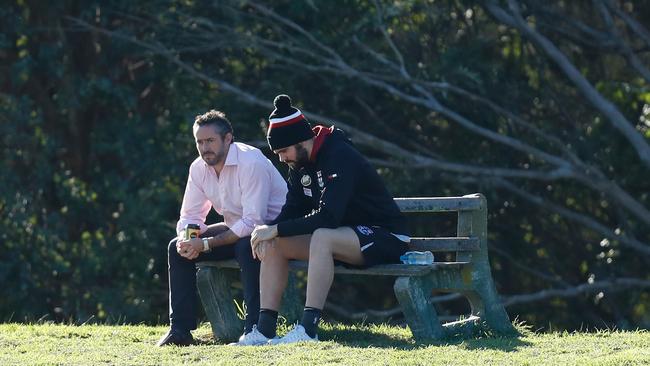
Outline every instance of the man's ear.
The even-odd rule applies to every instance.
[[[228,145],[233,142],[234,138],[232,133],[228,132],[224,137],[224,144]]]
[[[300,142],[300,144],[302,147],[304,149],[310,153],[311,153],[311,149],[313,148],[314,144],[314,138],[310,139]]]

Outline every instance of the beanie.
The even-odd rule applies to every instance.
[[[269,128],[267,134],[267,139],[271,150],[279,150],[310,139],[315,136],[307,120],[300,110],[292,106],[290,96],[282,94],[275,97],[274,102],[274,110],[269,117]]]

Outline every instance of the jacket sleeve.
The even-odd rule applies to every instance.
[[[335,228],[339,227],[345,215],[346,210],[354,192],[357,178],[357,168],[358,162],[352,157],[344,156],[340,156],[330,160],[336,163],[332,166],[325,165],[323,171],[323,177],[325,181],[325,186],[322,192],[319,202],[318,209],[307,215],[296,219],[279,221],[278,228],[278,233],[279,237],[300,235],[313,233],[317,228]]]
[[[309,207],[305,204],[300,184],[296,184],[297,179],[294,173],[290,171],[288,181],[288,190],[286,196],[286,200],[278,216],[268,224],[274,225],[284,221],[293,219],[305,216],[309,211]]]

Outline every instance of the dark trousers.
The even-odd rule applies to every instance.
[[[247,311],[245,319],[245,332],[249,332],[257,322],[259,315],[260,299],[259,280],[260,262],[252,257],[250,242],[250,237],[240,238],[236,243],[212,248],[211,253],[201,253],[195,260],[189,260],[179,255],[176,248],[177,238],[172,239],[168,246],[169,301],[169,310],[170,324],[172,329],[183,331],[193,330],[197,328],[197,302],[196,271],[195,262],[208,260],[212,261],[236,258],[240,266],[240,274],[243,287],[243,293]],[[216,235],[209,230],[203,236],[211,236]]]

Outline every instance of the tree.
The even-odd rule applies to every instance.
[[[647,4],[601,0],[573,2],[553,1],[542,6],[533,1],[422,1],[392,2],[348,0],[328,3],[276,1],[270,6],[251,1],[224,1],[211,6],[179,3],[154,16],[122,17],[134,28],[98,27],[78,18],[70,21],[78,27],[141,47],[216,89],[237,97],[240,102],[269,110],[273,95],[288,90],[312,120],[334,124],[345,129],[373,160],[402,196],[462,194],[480,190],[490,194],[493,262],[505,302],[534,320],[539,311],[526,311],[513,305],[562,297],[580,297],[566,301],[553,300],[543,315],[572,328],[585,320],[572,317],[567,309],[585,314],[591,324],[614,323],[622,327],[649,323],[642,310],[650,300],[642,290],[650,286],[646,269],[650,252],[647,170],[650,166],[650,93],[648,89],[648,32],[640,14],[647,14]],[[618,293],[631,287],[635,290],[622,297]],[[132,32],[136,25],[146,36]]]
[[[0,257],[0,320],[33,321],[39,319],[66,321],[157,322],[166,317],[166,243],[174,232],[173,217],[177,215],[188,166],[195,156],[191,131],[193,116],[211,106],[213,94],[197,89],[193,80],[166,63],[157,63],[139,54],[128,44],[114,44],[100,35],[72,30],[65,16],[92,19],[97,25],[107,25],[116,19],[105,12],[108,8],[137,12],[136,4],[129,2],[102,1],[82,4],[72,1],[50,3],[19,1],[0,9],[0,108],[2,183],[0,187],[0,231],[2,235]]]

